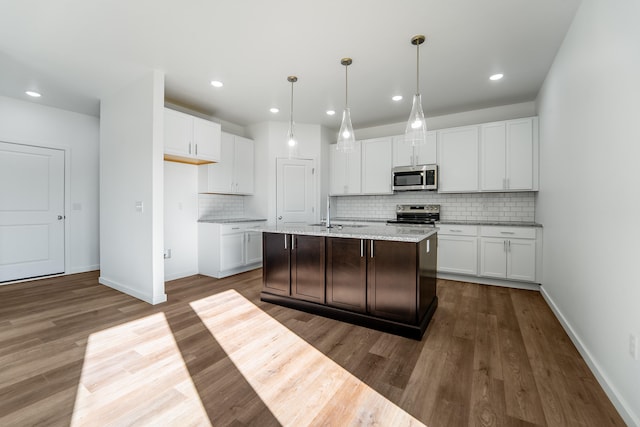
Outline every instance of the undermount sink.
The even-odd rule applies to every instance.
[[[333,224],[332,223],[331,228],[358,228],[367,227],[367,225],[359,225],[361,224],[356,225],[344,224]],[[316,223],[312,224],[308,224],[311,226],[319,226],[326,227],[326,223]]]

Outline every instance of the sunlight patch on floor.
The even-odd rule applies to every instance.
[[[122,425],[193,425],[206,426],[211,425],[163,312],[159,313],[89,335],[71,426]]]
[[[238,369],[278,420],[284,426],[323,425],[370,425],[423,426],[420,422],[357,378],[278,322],[234,290],[230,290],[190,303],[192,307]]]

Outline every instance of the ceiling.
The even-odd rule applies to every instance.
[[[0,0],[0,94],[99,116],[99,99],[116,92],[155,68],[164,71],[166,100],[242,126],[270,120],[288,121],[291,85],[286,76],[295,75],[294,118],[297,123],[313,123],[338,128],[345,99],[345,71],[339,60],[344,57],[354,58],[349,70],[349,100],[354,128],[406,121],[416,83],[416,49],[409,41],[414,34],[425,34],[428,40],[420,47],[420,88],[426,117],[534,100],[578,7],[581,0],[415,0],[390,1],[374,0],[134,0]],[[36,101],[23,93],[30,89],[43,93]],[[493,73],[504,73],[505,77],[496,83],[487,79]],[[216,89],[209,84],[212,79],[223,81],[224,87]],[[391,95],[404,95],[401,102],[391,102]],[[327,108],[338,111],[334,117],[326,115]],[[281,108],[278,114],[268,112],[273,106]]]

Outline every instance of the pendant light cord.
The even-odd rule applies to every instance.
[[[417,52],[416,72],[416,94],[420,94],[419,85],[419,49],[420,43],[416,44]]]
[[[348,65],[345,65],[345,109],[348,108]]]
[[[291,81],[291,99],[290,118],[290,126],[292,132],[293,128],[293,99],[294,83],[295,82]]]

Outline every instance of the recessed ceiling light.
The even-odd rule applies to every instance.
[[[326,113],[327,115],[331,116],[335,115],[336,112],[333,110],[327,110]]]
[[[223,87],[223,83],[219,81],[215,80],[213,80],[212,82],[211,80],[211,85],[217,88]]]
[[[37,92],[33,91],[26,91],[25,93],[30,96],[36,98],[41,97],[41,94]]]
[[[272,113],[274,113],[274,114],[279,112],[279,109],[275,107],[271,107],[269,111]]]
[[[392,97],[392,100],[397,102],[398,101],[402,100],[403,98],[403,96],[401,95],[396,95]]]
[[[498,74],[494,74],[489,77],[490,80],[495,81],[502,79],[505,76],[501,73],[496,73]]]

